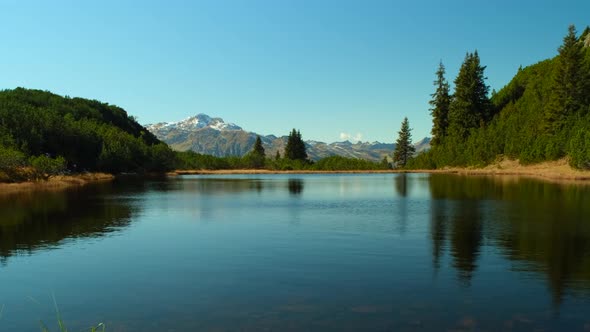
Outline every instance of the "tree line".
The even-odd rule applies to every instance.
[[[259,136],[257,137],[252,150],[242,157],[235,156],[219,157],[201,154],[191,151],[177,152],[178,160],[176,167],[178,169],[203,169],[207,170],[228,169],[258,169],[277,170],[281,171],[290,170],[329,171],[354,170],[383,170],[391,168],[389,164],[386,160],[379,163],[373,162],[368,160],[338,156],[331,156],[323,158],[318,161],[309,160],[307,155],[305,143],[299,130],[293,129],[289,134],[283,155],[278,151],[274,157],[268,157],[261,140]]]
[[[405,166],[409,168],[438,168],[446,166],[479,166],[489,164],[500,158],[517,159],[524,164],[553,160],[567,157],[572,168],[590,169],[590,88],[590,27],[578,36],[575,27],[570,26],[556,57],[518,70],[511,82],[498,92],[492,91],[490,95],[484,71],[486,67],[481,64],[478,52],[467,53],[454,82],[454,92],[451,93],[444,66],[441,61],[435,75],[435,90],[430,101],[430,111],[433,123],[431,149],[410,159]]]
[[[94,100],[58,96],[46,91],[17,88],[18,89],[0,91],[0,181],[14,181],[44,178],[54,174],[70,172],[99,171],[112,173],[164,171],[172,168],[174,152],[138,123],[121,108]]]
[[[295,129],[291,132],[282,157],[279,153],[273,158],[267,157],[259,136],[252,151],[242,157],[232,157],[218,158],[190,152],[179,152],[171,150],[169,146],[159,140],[119,107],[89,99],[64,97],[46,91],[17,88],[0,91],[0,182],[9,182],[42,179],[58,174],[88,172],[127,173],[164,172],[174,169],[216,169],[261,168],[280,170],[324,169],[328,170],[357,168],[362,169],[381,169],[383,164],[349,158],[331,157],[316,163],[308,159],[305,144],[299,131]]]

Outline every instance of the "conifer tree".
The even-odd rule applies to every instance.
[[[284,154],[286,158],[293,160],[306,160],[308,156],[307,155],[305,144],[302,139],[300,131],[293,129],[288,138],[287,145],[285,149],[285,153]]]
[[[277,150],[275,157],[275,160],[278,160],[276,161],[280,160],[281,156],[279,151]]]
[[[449,109],[451,101],[451,97],[449,93],[449,85],[445,77],[445,68],[441,60],[438,70],[436,72],[436,79],[434,82],[436,89],[435,93],[431,94],[432,98],[429,103],[432,107],[430,111],[433,118],[433,127],[431,132],[433,136],[431,143],[434,146],[440,144],[443,138],[446,136],[449,123],[448,117],[449,115]]]
[[[396,167],[400,168],[405,166],[409,160],[413,156],[415,152],[415,148],[412,144],[411,131],[407,117],[403,120],[400,131],[398,133],[398,138],[396,142],[396,148],[393,157],[393,161]]]
[[[485,83],[486,78],[484,74],[485,66],[481,66],[478,54],[476,50],[474,53],[467,53],[458,75],[454,82],[455,84],[455,92],[449,108],[449,130],[460,139],[464,139],[468,137],[471,130],[481,127],[491,120],[493,116],[490,101],[488,97],[489,87]]]
[[[263,146],[262,147],[262,142],[260,138],[260,136],[257,136],[254,146],[251,152],[248,154],[247,158],[249,161],[251,166],[255,168],[260,168],[264,166],[265,162],[265,150]]]
[[[265,150],[262,144],[262,142],[260,136],[257,136],[254,146],[253,151],[254,154],[262,156],[265,156]]]
[[[568,117],[572,116],[579,112],[588,99],[586,90],[588,81],[588,69],[584,61],[583,42],[576,37],[576,30],[574,25],[570,25],[567,34],[564,38],[563,43],[558,49],[559,55],[553,77],[553,85],[548,106],[545,112],[545,129],[548,134],[555,134],[562,130]]]

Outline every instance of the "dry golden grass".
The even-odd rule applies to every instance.
[[[566,159],[529,165],[521,165],[518,160],[514,160],[502,159],[495,163],[482,168],[449,168],[434,170],[371,170],[365,171],[361,170],[357,171],[310,171],[306,170],[284,171],[243,169],[241,170],[177,170],[168,174],[173,176],[178,175],[216,175],[239,174],[349,174],[364,173],[368,174],[375,173],[447,173],[467,175],[493,176],[514,177],[529,177],[558,182],[590,182],[590,171],[584,171],[571,168]]]
[[[252,169],[237,169],[233,170],[176,170],[167,174],[171,176],[182,175],[218,175],[241,174],[353,174],[364,173],[368,174],[375,173],[398,173],[401,171],[389,170],[366,170],[344,171],[326,171],[304,170],[288,170],[284,171],[278,170]]]
[[[107,181],[110,181],[114,179],[114,175],[103,173],[89,173],[69,176],[53,176],[45,181],[30,181],[18,183],[0,183],[0,195],[24,191],[47,190],[57,190],[71,187],[82,186],[91,183]]]
[[[503,159],[485,167],[481,168],[448,168],[440,170],[426,170],[423,172],[436,173],[452,173],[466,175],[493,176],[501,176],[507,180],[522,177],[534,178],[552,182],[567,183],[586,183],[590,184],[590,171],[584,171],[575,169],[570,166],[566,158],[555,161],[551,161],[528,165],[521,165],[518,160],[513,160]]]

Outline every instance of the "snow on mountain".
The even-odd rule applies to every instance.
[[[158,132],[165,134],[171,131],[183,131],[188,132],[205,128],[209,128],[220,131],[225,130],[241,130],[242,128],[232,123],[227,123],[221,118],[213,118],[205,114],[201,113],[178,122],[164,122],[145,126],[150,132]]]
[[[226,123],[220,118],[214,118],[202,113],[178,122],[165,122],[145,126],[148,130],[175,149],[181,151],[191,150],[199,153],[217,156],[242,156],[251,150],[258,134],[244,130],[240,127],[232,123]],[[310,159],[315,160],[336,155],[353,158],[360,158],[379,162],[384,156],[391,156],[396,144],[377,142],[357,142],[353,143],[347,140],[342,142],[327,143],[311,140],[306,141],[307,151]],[[264,147],[268,156],[274,157],[277,152],[283,155],[288,136],[260,135]],[[426,138],[416,144],[417,152],[429,148],[430,139]]]

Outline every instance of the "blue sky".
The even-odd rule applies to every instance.
[[[404,115],[408,117],[416,140],[429,135],[431,124],[428,101],[434,88],[432,83],[439,59],[447,66],[447,78],[452,82],[467,51],[478,50],[491,87],[498,90],[509,81],[520,65],[526,66],[555,55],[569,24],[575,24],[580,32],[590,23],[590,1],[437,1],[317,0],[109,1],[55,1],[0,0],[0,89],[10,89],[20,86],[51,91],[58,94],[96,99],[123,107],[143,124],[165,121],[177,121],[198,113],[221,117],[260,134],[286,135],[293,128],[300,128],[303,138],[333,142],[349,136],[367,141],[394,142]]]

